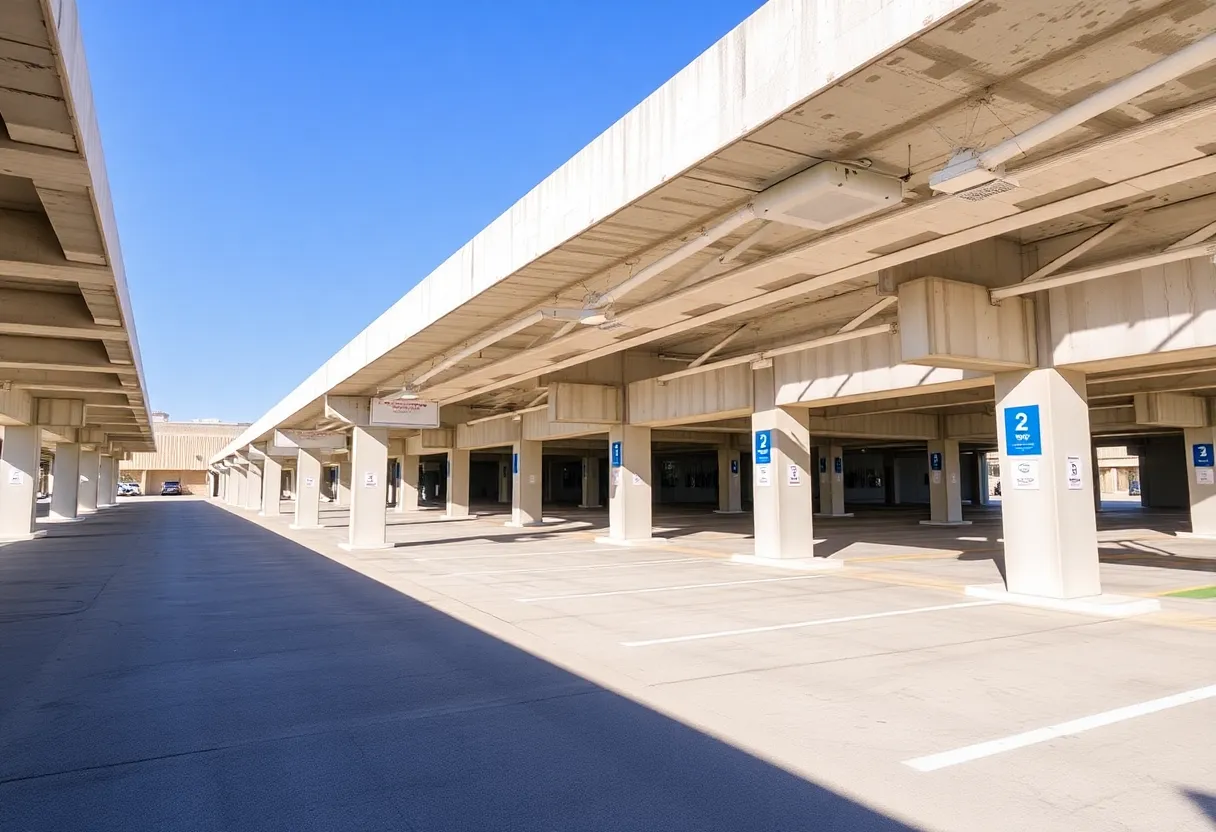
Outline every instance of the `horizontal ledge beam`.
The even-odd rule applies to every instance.
[[[83,286],[93,286],[114,288],[115,282],[112,272],[106,267],[70,263],[50,264],[26,261],[0,259],[0,276],[36,281],[45,281],[55,283],[73,283]]]

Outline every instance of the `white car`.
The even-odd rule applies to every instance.
[[[118,485],[118,494],[121,496],[140,496],[141,490],[138,483],[130,482],[120,482]]]

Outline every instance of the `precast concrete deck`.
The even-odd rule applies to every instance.
[[[500,514],[445,522],[437,511],[390,516],[390,550],[346,553],[343,508],[325,507],[323,530],[290,531],[290,515],[269,519],[199,500],[140,498],[0,552],[0,829],[107,829],[931,830],[1191,830],[1216,823],[1216,750],[1206,736],[1216,714],[1216,601],[1169,599],[1161,614],[1105,620],[970,600],[960,587],[999,576],[999,516],[991,509],[962,530],[921,527],[915,511],[859,511],[854,519],[817,521],[818,550],[848,563],[835,573],[799,574],[730,562],[726,555],[748,551],[750,518],[687,510],[655,513],[663,544],[626,550],[594,543],[603,512],[555,512],[550,526],[507,529]],[[1172,515],[1113,510],[1103,515],[1104,583],[1145,595],[1215,581],[1216,544],[1168,536]]]

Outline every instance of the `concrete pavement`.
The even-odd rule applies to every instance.
[[[470,626],[251,522],[202,501],[143,499],[52,530],[46,539],[0,547],[0,803],[0,828],[17,830],[267,830],[416,829],[577,830],[908,829],[912,828]]]

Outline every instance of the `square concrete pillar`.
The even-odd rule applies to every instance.
[[[246,471],[246,484],[243,507],[249,510],[260,511],[262,506],[262,486],[263,480],[261,463],[250,463]]]
[[[817,464],[820,487],[818,516],[829,517],[850,517],[854,515],[845,511],[843,472],[843,448],[838,445],[825,445],[817,448]]]
[[[512,503],[512,486],[514,450],[512,454],[501,458],[498,463],[498,489],[497,502],[500,504],[508,504]]]
[[[470,452],[464,449],[452,449],[447,452],[446,469],[446,518],[461,518],[469,516],[469,485]]]
[[[96,450],[82,450],[80,454],[79,463],[78,512],[84,514],[95,512],[98,506],[98,481],[100,473],[100,453]]]
[[[722,513],[733,514],[742,512],[741,487],[741,455],[739,451],[729,448],[719,448],[717,452],[717,470],[719,505],[717,512]]]
[[[1191,535],[1216,538],[1216,466],[1216,428],[1187,428],[1184,433],[1191,526]]]
[[[319,513],[322,473],[323,468],[319,450],[314,450],[301,448],[297,451],[295,518],[290,528],[297,529],[314,529],[320,527]]]
[[[417,511],[419,504],[419,460],[417,456],[406,455],[401,458],[401,469],[397,504],[395,510],[398,513]]]
[[[393,491],[395,495],[395,500],[392,504],[390,510],[393,513],[400,513],[404,511],[403,504],[404,491],[403,487],[405,460],[405,456],[399,455],[390,459],[390,468],[393,481]]]
[[[580,504],[580,508],[601,508],[600,483],[600,459],[596,456],[582,457],[581,466],[581,480],[582,492]]]
[[[518,440],[512,446],[512,518],[509,525],[520,527],[541,525],[543,521],[542,509],[543,499],[543,443],[538,441]]]
[[[1090,471],[1091,437],[1084,374],[1053,369],[999,373],[995,377],[998,433],[1001,453],[1003,525],[1007,588],[1010,593],[1057,599],[1077,599],[1101,594],[1092,475]]]
[[[609,433],[610,458],[609,501],[609,536],[597,538],[597,542],[625,545],[650,544],[663,541],[652,537],[652,459],[651,428],[628,425],[611,426]]]
[[[0,444],[0,540],[24,540],[45,534],[35,530],[35,516],[39,479],[39,468],[41,445],[41,428],[34,426],[8,426],[4,428],[3,440]]]
[[[267,455],[263,462],[262,478],[261,515],[277,517],[281,514],[282,478],[283,466],[281,460]]]
[[[970,521],[964,521],[962,517],[961,467],[958,440],[933,440],[928,443],[931,518],[920,523],[927,525],[955,526],[970,525]]]
[[[55,521],[69,521],[78,519],[78,507],[80,480],[80,460],[81,450],[79,444],[61,443],[56,446],[53,464],[54,483],[51,496],[49,519]]]
[[[752,415],[754,550],[754,558],[761,561],[792,560],[808,563],[813,556],[812,488],[810,477],[812,472],[809,427],[809,411],[802,409],[784,409],[775,404],[774,374],[771,367],[753,372],[755,410]]]
[[[113,456],[102,454],[99,458],[98,499],[99,508],[104,507],[109,507],[115,504],[116,500],[114,496],[115,486],[116,463]]]
[[[351,506],[352,474],[352,461],[340,461],[337,465],[337,478],[335,484],[334,496],[336,505],[345,506]]]
[[[352,447],[350,501],[351,505],[348,542],[340,546],[348,551],[386,548],[386,486],[385,481],[388,459],[388,428],[358,427],[353,428]]]

